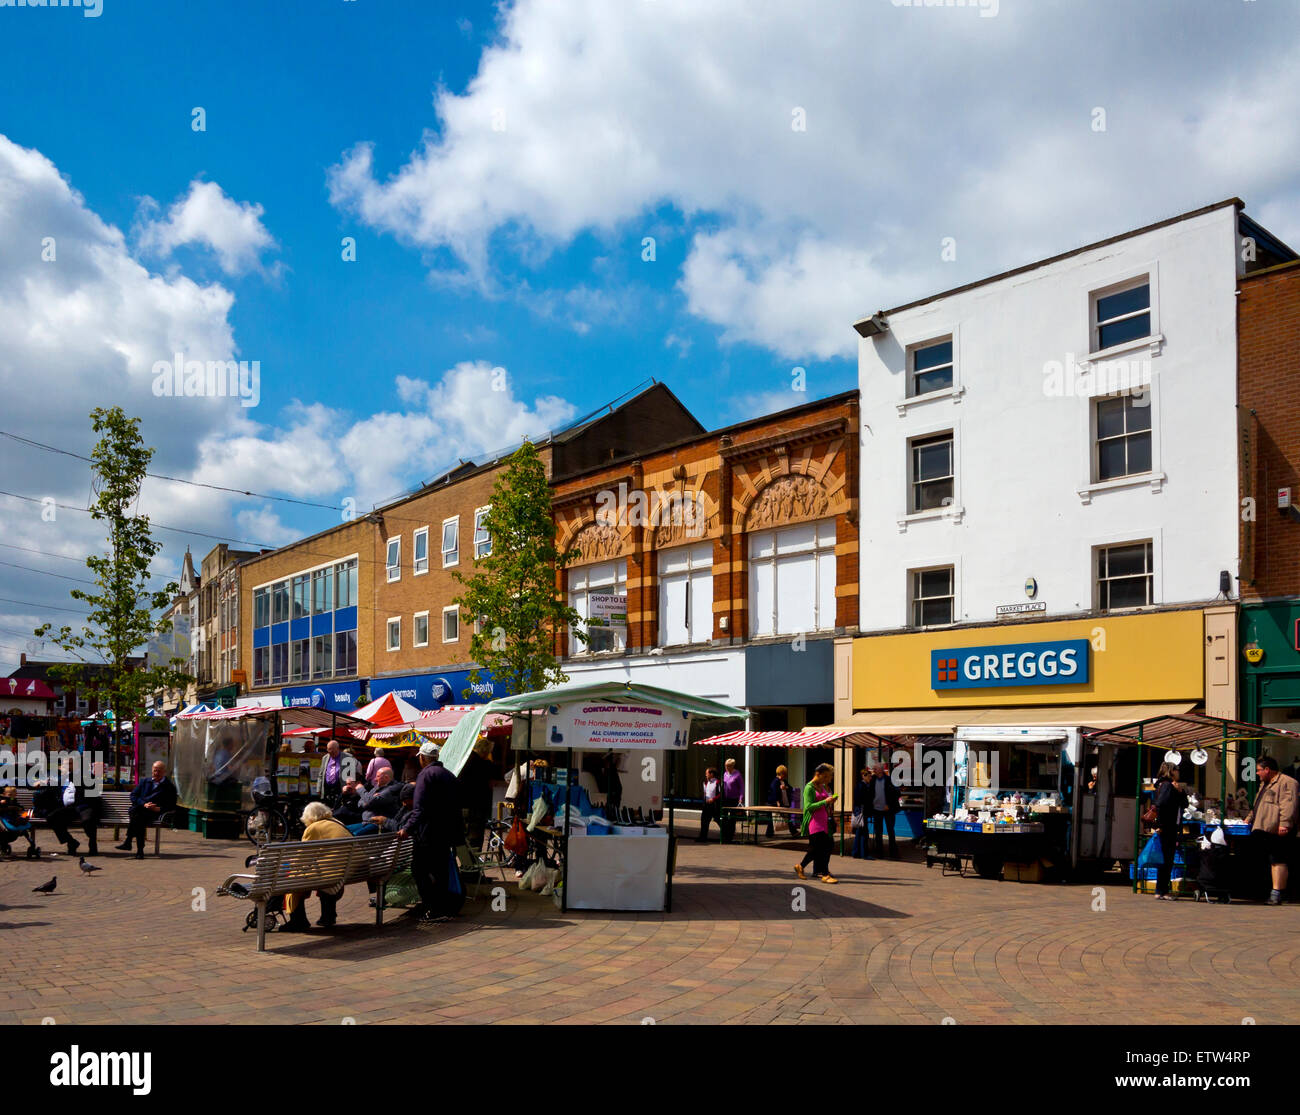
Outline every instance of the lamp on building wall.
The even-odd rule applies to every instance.
[[[1229,598],[1232,590],[1232,578],[1229,571],[1223,569],[1219,576],[1219,595]]]
[[[883,312],[879,311],[869,317],[860,320],[854,323],[854,328],[862,338],[868,338],[882,334],[888,331],[889,326]]]

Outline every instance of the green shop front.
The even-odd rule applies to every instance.
[[[1242,605],[1240,626],[1241,652],[1240,670],[1241,718],[1247,722],[1300,733],[1300,599]],[[1300,762],[1300,746],[1285,739],[1270,740],[1274,756],[1284,768]]]

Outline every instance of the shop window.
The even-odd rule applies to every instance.
[[[428,573],[428,528],[424,527],[415,531],[413,535],[413,575]]]
[[[834,629],[836,616],[835,524],[830,519],[749,535],[749,593],[750,637],[760,637]]]
[[[1122,287],[1093,293],[1092,352],[1098,352],[1134,340],[1145,338],[1151,335],[1151,307],[1149,278],[1145,276]]]
[[[1103,611],[1150,606],[1153,602],[1153,546],[1151,541],[1097,548],[1097,587],[1098,607]]]
[[[594,594],[622,596],[626,602],[627,565],[625,559],[569,569],[569,603],[581,616],[581,624],[570,631],[570,654],[577,655],[623,650],[626,645],[627,630],[625,625],[612,625],[607,618],[593,617],[590,597]],[[577,634],[579,630],[587,632],[588,640],[585,644]]]
[[[398,536],[387,540],[386,555],[386,575],[388,583],[400,580],[400,562],[401,538]]]
[[[426,611],[415,614],[413,618],[413,647],[424,647],[428,645],[429,639],[429,613]]]
[[[308,679],[310,675],[310,639],[302,639],[293,641],[290,645],[290,681],[298,681]]]
[[[333,567],[327,567],[313,573],[312,611],[314,615],[323,614],[333,610]]]
[[[335,565],[336,597],[336,607],[340,609],[356,605],[358,600],[358,576],[357,559],[353,558]]]
[[[917,396],[951,388],[953,384],[953,340],[951,336],[943,339],[915,347],[908,354],[909,365],[908,396]]]
[[[949,431],[940,434],[914,439],[909,443],[911,463],[911,486],[909,512],[914,513],[943,508],[953,503],[955,487],[953,441],[953,433]]]
[[[474,556],[476,560],[492,555],[492,541],[486,525],[486,520],[490,507],[486,507],[475,510],[474,531]]]
[[[289,618],[289,582],[285,580],[277,583],[271,588],[272,604],[272,623],[286,622]]]
[[[1095,427],[1094,482],[1100,482],[1150,472],[1152,466],[1151,397],[1148,389],[1140,393],[1098,399],[1095,404]]]
[[[289,644],[287,642],[272,645],[272,684],[281,684],[288,680],[289,654]]]
[[[658,556],[659,620],[659,645],[666,646],[709,642],[713,635],[713,590],[712,545],[706,543],[661,551]]]
[[[336,676],[348,676],[357,673],[357,634],[355,630],[343,632],[337,632],[334,637],[335,643],[334,670]]]
[[[947,567],[911,571],[909,575],[910,585],[911,624],[916,627],[947,625],[954,622],[955,597],[954,588],[954,567]]]
[[[450,606],[442,610],[442,621],[443,625],[442,640],[445,643],[459,642],[459,608],[455,606]]]
[[[399,650],[401,645],[401,622],[400,617],[393,617],[388,619],[387,624],[387,650],[391,652]]]
[[[442,525],[442,541],[441,545],[442,565],[445,568],[458,564],[459,558],[459,516],[444,521]]]

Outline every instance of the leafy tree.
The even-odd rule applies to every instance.
[[[153,636],[170,632],[171,620],[155,621],[154,614],[167,607],[178,590],[175,582],[158,591],[149,589],[150,565],[162,545],[151,536],[149,517],[132,513],[154,450],[142,444],[138,418],[128,418],[120,407],[96,408],[90,414],[93,432],[101,436],[92,453],[95,499],[89,510],[93,518],[106,524],[108,553],[88,555],[86,563],[94,578],[94,590],[71,589],[70,596],[89,605],[89,614],[79,633],[67,625],[56,631],[51,623],[40,626],[34,634],[50,639],[79,663],[60,664],[50,670],[56,680],[75,687],[80,695],[94,695],[101,710],[113,709],[119,724],[143,712],[147,696],[162,688],[184,688],[192,679],[180,669],[182,659],[147,667],[131,661],[131,656]]]
[[[562,554],[557,550],[549,487],[542,459],[529,441],[514,453],[496,482],[484,524],[492,541],[491,554],[476,561],[473,575],[454,574],[465,590],[454,602],[461,607],[465,624],[483,621],[471,641],[472,658],[511,694],[534,691],[567,681],[555,654],[554,633],[580,623],[581,616],[564,602],[556,584],[557,573],[576,557],[574,549]],[[478,669],[470,677],[471,686],[478,682]],[[577,637],[586,642],[587,635],[576,627]]]

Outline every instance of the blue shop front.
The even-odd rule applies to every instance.
[[[432,711],[448,705],[485,703],[508,694],[506,688],[494,680],[488,671],[480,669],[478,682],[470,684],[471,670],[372,678],[369,683],[369,698],[375,700],[390,692],[423,711]]]

